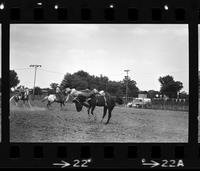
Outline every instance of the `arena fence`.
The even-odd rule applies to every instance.
[[[183,101],[174,101],[168,100],[170,101],[161,100],[157,101],[155,100],[151,100],[153,101],[149,104],[145,106],[144,107],[144,108],[153,109],[171,110],[178,111],[188,111],[189,109],[189,104],[186,100],[185,102]]]
[[[176,99],[174,98],[166,100],[160,99],[158,99],[154,98],[156,99],[151,99],[151,103],[145,104],[147,105],[142,105],[141,108],[148,109],[155,109],[166,110],[183,111],[188,111],[189,109],[189,100],[187,99]],[[134,98],[132,97],[128,97],[127,100],[127,102],[132,102]],[[126,98],[124,97],[122,97],[124,101],[125,102],[126,102]]]

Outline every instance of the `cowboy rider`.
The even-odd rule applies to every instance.
[[[58,85],[56,88],[56,93],[60,93],[60,89]]]
[[[24,90],[26,98],[28,95],[29,97],[29,88],[27,86]]]
[[[107,106],[106,94],[105,93],[102,89],[100,92],[99,90],[99,95],[103,96],[105,102],[105,106]]]
[[[96,95],[103,96],[105,102],[105,106],[107,106],[106,94],[105,93],[103,90],[99,91],[97,89],[93,89],[93,94],[91,95]],[[89,97],[87,101],[89,102],[90,101],[92,97],[90,97],[90,99]]]
[[[59,99],[61,96],[61,91],[59,86],[57,86],[56,89],[56,97]]]
[[[21,99],[23,94],[25,91],[25,90],[24,86],[20,85],[18,89],[18,93],[19,99]]]
[[[85,96],[87,98],[86,102],[89,102],[91,100],[92,96],[96,95],[100,95],[103,96],[105,102],[105,106],[107,106],[107,101],[105,96],[105,92],[103,90],[101,91],[96,90],[98,89],[93,89],[90,93],[86,93],[79,91],[77,91],[74,87],[73,89],[67,88],[66,89],[66,94],[68,94],[68,96],[66,100],[67,102],[69,98],[69,94],[70,95],[74,97],[77,97],[79,95]]]

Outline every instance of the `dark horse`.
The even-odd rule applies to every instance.
[[[122,98],[118,97],[111,96],[109,93],[105,93],[105,97],[106,99],[107,105],[105,105],[105,101],[103,96],[101,95],[95,95],[91,97],[88,99],[85,97],[80,95],[73,100],[76,106],[76,108],[78,112],[82,110],[82,107],[85,106],[88,108],[88,115],[90,114],[90,110],[91,108],[91,112],[92,116],[94,114],[93,112],[96,106],[103,107],[104,107],[103,115],[102,118],[101,123],[106,115],[106,114],[108,110],[108,119],[106,123],[107,124],[109,123],[111,116],[111,114],[116,104],[117,103],[121,105],[123,102]]]

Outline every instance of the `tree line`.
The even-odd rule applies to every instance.
[[[151,90],[141,91],[138,87],[136,81],[126,76],[123,80],[119,81],[113,81],[111,80],[106,76],[101,75],[99,76],[92,75],[82,70],[72,74],[70,73],[66,73],[61,83],[52,83],[50,84],[50,88],[47,88],[48,92],[51,93],[55,93],[56,86],[60,86],[62,90],[63,89],[68,87],[71,88],[76,88],[77,90],[92,89],[96,88],[98,91],[103,90],[113,95],[121,96],[121,97],[125,96],[126,92],[126,87],[127,85],[128,92],[127,96],[130,97],[138,97],[138,93],[143,93],[147,94],[147,97],[152,98],[154,98],[158,96],[164,96],[164,95],[170,98],[177,98],[178,95],[181,98],[187,98],[188,94],[185,92],[180,92],[183,87],[183,86],[182,82],[174,80],[173,76],[169,75],[163,76],[164,77],[159,77],[158,80],[160,84],[160,91]],[[17,86],[20,82],[20,81],[15,70],[10,70],[10,88],[17,88]],[[35,94],[42,94],[42,89],[39,87],[35,87]]]

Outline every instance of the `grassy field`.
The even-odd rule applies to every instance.
[[[103,111],[103,109],[98,106],[95,110],[97,118],[96,122],[94,118],[88,119],[86,108],[79,112],[76,111],[74,104],[68,103],[61,111],[58,104],[53,104],[51,110],[46,109],[45,103],[44,104],[37,100],[31,102],[33,109],[28,108],[18,107],[11,105],[10,109],[10,138],[11,142],[188,142],[188,112],[180,111],[155,110],[149,109],[142,109],[128,108],[116,106],[113,111],[110,123],[107,125],[100,123]],[[107,119],[106,116],[104,123]]]

